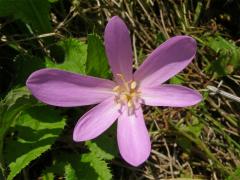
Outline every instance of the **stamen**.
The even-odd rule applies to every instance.
[[[134,89],[138,86],[137,85],[136,81],[132,81],[130,84],[130,88],[133,89]]]
[[[129,91],[128,83],[125,78],[124,75],[120,74],[115,74],[118,76],[120,76],[118,77],[122,80],[124,87],[127,88],[125,89]]]
[[[121,100],[125,102],[128,101],[128,96],[125,94],[121,94],[120,97]]]
[[[128,101],[127,105],[130,109],[133,105],[132,101]]]
[[[115,86],[113,89],[114,92],[119,92],[120,90],[120,86]]]
[[[116,101],[118,108],[119,106],[119,111],[121,111],[123,107],[126,108],[127,108],[128,114],[131,115],[135,112],[136,106],[139,103],[140,99],[140,93],[138,90],[138,86],[137,82],[132,80],[128,81],[125,79],[124,75],[120,74],[116,74],[119,78],[120,80],[120,84],[118,81],[118,85],[113,88],[113,92],[115,93],[115,103]]]
[[[125,79],[123,74],[118,73],[115,75],[119,76],[119,78],[123,81],[121,82],[126,82],[126,79]]]

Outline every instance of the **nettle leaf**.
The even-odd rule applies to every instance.
[[[109,69],[108,62],[105,52],[105,48],[103,44],[102,40],[98,35],[94,34],[89,34],[88,37],[88,46],[87,53],[86,72],[87,74],[93,76],[105,78],[108,78],[110,75]]]
[[[54,173],[51,172],[47,172],[43,174],[42,179],[45,180],[54,180]]]
[[[83,42],[79,41],[78,39],[70,38],[71,39],[66,39],[62,41],[61,40],[58,44],[63,50],[65,54],[63,62],[58,64],[59,63],[54,63],[54,62],[48,59],[46,59],[46,66],[49,68],[55,68],[65,70],[82,74],[85,74],[86,63],[87,55],[87,45]]]
[[[3,155],[3,148],[5,135],[9,129],[10,127],[16,120],[20,115],[22,111],[32,106],[36,101],[32,99],[28,91],[25,87],[21,87],[21,88],[14,89],[9,92],[4,99],[0,101],[0,149],[0,165],[5,164],[4,159],[5,155]]]
[[[44,61],[40,58],[34,56],[26,55],[21,55],[21,54],[17,56],[16,57],[14,60],[14,67],[16,67],[16,73],[14,77],[14,84],[19,85],[19,84],[24,85],[25,85],[27,79],[29,75],[33,72],[37,70],[45,67]]]
[[[75,170],[69,162],[65,167],[65,179],[68,180],[77,180],[78,179],[76,175],[76,171]]]
[[[111,127],[100,136],[94,140],[93,139],[94,144],[95,142],[99,148],[106,153],[110,154],[112,159],[114,158],[112,157],[118,157],[119,155],[118,147],[116,137],[117,128],[116,124],[113,124]]]
[[[0,0],[0,17],[5,16],[12,16],[16,19],[21,19],[24,23],[29,24],[36,30],[40,33],[46,33],[51,31],[51,26],[49,16],[49,12],[50,6],[48,0]]]
[[[4,99],[0,101],[0,125],[1,129],[0,134],[0,145],[1,143],[0,151],[0,153],[2,149],[2,145],[5,134],[8,130],[10,127],[19,116],[23,110],[28,108],[32,106],[36,101],[33,99],[31,97],[29,91],[25,88],[27,87],[22,87],[20,88],[14,89],[9,92]]]
[[[82,162],[86,162],[90,163],[90,166],[95,170],[99,177],[98,179],[112,179],[112,175],[110,170],[105,160],[111,160],[115,157],[108,153],[107,153],[100,148],[96,143],[89,141],[88,140],[85,144],[87,145],[90,151],[90,153],[83,154],[82,157]]]
[[[206,41],[206,45],[212,49],[216,54],[216,58],[212,63],[209,68],[210,71],[213,72],[217,73],[217,75],[221,76],[233,73],[236,70],[240,68],[240,49],[235,43],[220,36],[215,36],[217,37],[208,37]]]
[[[70,163],[72,170],[70,171],[76,171],[74,172],[78,180],[79,179],[84,180],[93,179],[97,179],[98,177],[97,173],[95,171],[90,165],[90,163],[86,163],[82,162],[82,159],[80,154],[74,152],[74,153],[69,152],[65,151],[59,151],[56,153],[54,153],[54,160],[52,166],[48,167],[44,170],[42,178],[43,177],[47,175],[45,174],[50,174],[52,173],[58,176],[66,177],[70,172],[65,172],[69,170],[69,165]]]
[[[16,137],[9,138],[5,148],[5,159],[9,165],[10,172],[7,179],[11,180],[24,168],[33,160],[37,158],[43,153],[50,149],[51,146],[64,128],[66,119],[61,117],[58,111],[45,106],[37,106],[39,107],[34,107],[24,111],[18,118],[15,124],[12,128],[12,134],[16,134]],[[17,149],[17,152],[12,150]]]
[[[54,173],[58,176],[63,176],[67,179],[71,179],[70,177],[77,179],[85,180],[92,179],[98,179],[105,180],[112,179],[112,174],[108,166],[107,160],[109,160],[113,159],[113,156],[102,149],[96,144],[96,143],[89,141],[85,143],[89,150],[90,151],[81,155],[75,152],[73,153],[65,151],[57,152],[59,153],[54,153],[55,159],[52,166],[47,168],[43,173],[43,177],[50,173]]]

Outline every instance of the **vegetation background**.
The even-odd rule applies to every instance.
[[[58,179],[105,179],[221,179],[236,180],[240,179],[240,104],[239,100],[240,88],[240,1],[236,0],[101,0],[0,0],[0,148],[0,179],[22,179],[26,180],[35,179],[49,180]],[[151,157],[141,166],[136,168],[128,165],[120,157],[116,144],[115,125],[98,139],[82,143],[74,143],[72,139],[73,128],[79,117],[91,107],[71,108],[58,108],[45,105],[34,99],[25,87],[26,78],[34,71],[41,68],[50,67],[101,77],[111,77],[105,54],[102,37],[104,28],[108,19],[115,15],[120,16],[127,24],[131,32],[134,54],[134,69],[138,67],[149,53],[168,38],[180,34],[190,35],[198,41],[198,55],[188,68],[171,79],[169,83],[182,84],[200,91],[205,98],[200,104],[190,108],[178,108],[144,107],[144,114],[151,138],[152,144]],[[210,87],[216,87],[217,91]]]

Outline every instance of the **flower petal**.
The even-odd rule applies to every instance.
[[[159,87],[155,88],[142,88],[141,91],[141,95],[144,104],[152,106],[162,106],[181,107],[191,106],[199,103],[202,99],[202,98],[201,94],[194,90],[183,86],[175,85],[170,85],[164,84]]]
[[[105,29],[104,37],[106,52],[111,69],[113,73],[114,77],[118,82],[122,82],[118,75],[116,74],[122,74],[127,81],[132,80],[132,61],[133,57],[131,43],[130,35],[127,27],[123,21],[117,16],[113,16],[109,21]]]
[[[90,140],[95,138],[98,136],[110,127],[118,117],[120,113],[119,112],[119,108],[114,101],[113,97],[104,101],[96,106],[81,117],[76,125],[74,129],[73,136],[73,140],[77,142],[82,141]]]
[[[29,89],[36,98],[41,101],[47,104],[64,107],[70,107],[77,106],[94,104],[98,103],[113,95],[111,90],[115,85],[115,83],[111,81],[93,77],[88,76],[84,76],[60,70],[52,69],[41,69],[31,74],[27,80],[26,84]]]
[[[140,86],[145,87],[152,87],[157,86],[161,84],[170,78],[178,73],[182,70],[191,62],[195,55],[197,46],[196,41],[192,38],[188,36],[176,36],[171,38],[161,45],[151,53],[139,68],[134,74],[134,79],[140,82]]]
[[[147,129],[144,120],[143,113],[141,107],[135,111],[135,114],[131,115],[130,115],[125,111],[119,116],[117,130],[118,145],[120,150],[120,153],[124,160],[130,164],[134,166],[137,166],[143,163],[149,157],[151,149],[151,144]]]

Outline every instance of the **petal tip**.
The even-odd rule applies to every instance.
[[[129,164],[135,167],[137,167],[141,165],[148,159],[149,155],[146,157],[146,158],[138,160],[131,160],[133,161],[125,160],[128,164]]]
[[[203,97],[197,90],[196,93],[197,98],[196,99],[196,103],[194,104],[196,104],[200,103],[203,99]]]
[[[73,141],[78,142],[85,141],[83,140],[80,138],[79,139],[79,135],[78,137],[74,132],[73,137]]]
[[[110,20],[115,20],[120,19],[120,20],[122,19],[118,16],[116,15],[112,17],[111,16]]]
[[[124,23],[122,19],[118,16],[117,15],[112,17],[111,17],[108,22],[117,21],[123,22]]]
[[[73,141],[78,142],[90,140],[91,138],[84,137],[87,135],[84,136],[83,132],[82,134],[82,130],[81,127],[83,126],[79,125],[80,123],[76,125],[73,132]]]
[[[125,27],[124,28],[126,27],[127,29],[127,27],[124,21],[118,16],[114,16],[109,19],[106,27],[110,26],[108,25],[113,25],[117,26],[117,28]]]
[[[186,107],[193,106],[201,102],[203,99],[202,95],[197,91],[195,90],[193,90],[194,94],[192,96],[191,103],[189,105],[183,106],[181,107]]]
[[[126,157],[122,156],[125,161],[129,164],[135,167],[137,167],[141,165],[149,158],[151,150],[151,145],[150,145],[148,150],[146,151],[145,152],[145,153],[140,156],[136,157],[138,156],[130,157]]]
[[[81,142],[89,140],[90,140],[93,138],[85,137],[83,133],[79,132],[80,131],[76,129],[80,128],[76,126],[74,129],[73,135],[72,139],[73,137],[73,141],[77,142]]]
[[[185,39],[185,43],[189,43],[189,45],[191,45],[194,49],[195,47],[195,51],[197,48],[197,44],[196,40],[192,37],[187,35],[178,35],[172,38],[176,38],[176,40],[180,40],[180,39],[184,41]]]

